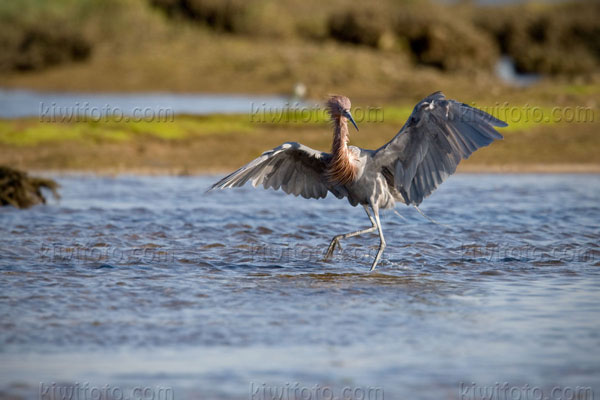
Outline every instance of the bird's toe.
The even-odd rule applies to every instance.
[[[329,246],[325,258],[326,259],[330,258],[332,256],[336,246],[341,250],[342,248],[341,244],[338,237],[334,237]]]

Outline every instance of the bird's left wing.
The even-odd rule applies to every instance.
[[[441,92],[436,92],[417,104],[405,125],[393,139],[374,153],[373,160],[400,195],[404,203],[419,205],[425,197],[431,193],[450,175],[454,173],[461,159],[466,159],[478,148],[485,146],[502,137],[493,127],[506,127],[507,124],[482,111],[462,103],[447,99]]]
[[[209,190],[236,187],[242,186],[250,180],[254,186],[263,185],[265,189],[272,188],[276,190],[281,188],[285,192],[296,196],[300,195],[305,198],[325,198],[329,190],[338,197],[342,197],[343,188],[330,184],[324,174],[331,154],[318,151],[298,143],[288,142],[268,151],[264,152],[261,156],[214,184]]]

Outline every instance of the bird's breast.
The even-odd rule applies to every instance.
[[[358,179],[360,170],[360,161],[358,156],[352,147],[347,147],[338,150],[334,153],[326,172],[329,181],[333,183],[346,185],[351,184]]]
[[[393,208],[395,204],[395,199],[385,178],[382,174],[374,170],[370,169],[368,164],[362,166],[362,173],[356,180],[350,184],[346,185],[348,192],[351,204],[361,204],[377,206],[380,209],[386,209]]]

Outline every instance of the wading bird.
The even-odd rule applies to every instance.
[[[377,230],[380,238],[379,247],[370,271],[375,269],[386,246],[378,211],[394,208],[396,201],[417,206],[441,184],[448,176],[454,173],[461,159],[467,159],[475,150],[503,137],[493,128],[507,126],[507,124],[480,110],[447,98],[440,92],[436,92],[418,103],[406,123],[393,139],[377,150],[368,150],[348,145],[348,120],[359,130],[350,112],[351,104],[349,98],[342,96],[332,96],[326,104],[334,126],[333,140],[331,153],[321,152],[295,142],[289,142],[265,152],[261,156],[214,184],[209,190],[243,186],[249,179],[254,186],[262,185],[266,188],[281,189],[288,194],[300,195],[306,198],[325,198],[329,191],[339,199],[346,197],[352,206],[363,205],[372,226],[359,231],[338,235],[332,239],[325,257],[330,258],[337,246],[341,248],[340,240]]]

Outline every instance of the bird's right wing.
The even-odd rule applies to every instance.
[[[399,193],[405,203],[419,205],[424,198],[430,194],[450,175],[454,173],[460,161],[467,158],[478,148],[485,146],[502,137],[493,127],[507,127],[506,123],[485,112],[447,98],[440,92],[436,92],[417,104],[405,125],[393,139],[374,153],[373,160]]]
[[[329,190],[338,198],[343,196],[344,188],[340,186],[330,184],[324,174],[331,154],[318,151],[298,143],[288,142],[264,153],[259,157],[214,184],[209,190],[229,188],[242,186],[250,180],[254,186],[263,185],[265,189],[272,188],[276,190],[281,188],[285,192],[296,196],[300,195],[305,198],[325,198]]]

